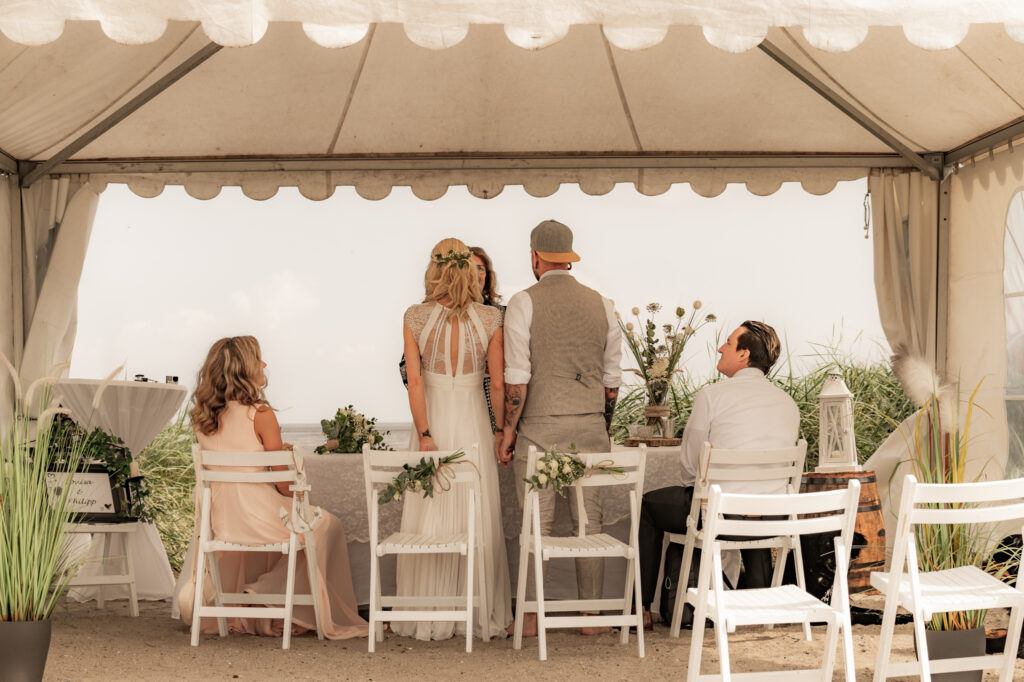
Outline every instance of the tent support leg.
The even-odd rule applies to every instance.
[[[181,78],[193,70],[223,47],[211,42],[180,64],[65,147],[49,159],[38,164],[21,178],[21,186],[25,188],[29,187],[59,164],[66,160],[165,90]]]
[[[801,66],[769,41],[765,40],[757,47],[785,69],[873,135],[910,162],[927,176],[936,181],[941,179],[941,163],[937,166],[902,143],[894,136],[847,101],[841,95]]]
[[[935,335],[935,366],[940,375],[944,374],[947,370],[948,311],[949,307],[949,278],[951,225],[950,220],[950,200],[951,178],[947,177],[939,183],[938,194],[936,266]]]

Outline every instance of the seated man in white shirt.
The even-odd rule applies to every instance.
[[[728,449],[780,448],[795,445],[799,429],[799,410],[793,399],[765,377],[780,355],[780,343],[773,328],[761,322],[745,321],[718,350],[721,355],[717,368],[727,379],[704,387],[695,395],[692,411],[683,433],[681,462],[684,485],[653,490],[643,496],[639,529],[640,561],[645,622],[649,624],[649,612],[656,586],[664,532],[685,533],[685,518],[690,508],[700,449],[706,440],[716,447]],[[771,550],[744,550],[743,559],[746,587],[757,587],[770,585]],[[776,486],[771,481],[747,484],[734,481],[726,492],[761,493],[785,492],[782,481]],[[680,576],[676,598],[683,598],[689,576]],[[700,563],[696,553],[693,560],[694,570]]]

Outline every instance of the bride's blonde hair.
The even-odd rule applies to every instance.
[[[456,316],[463,320],[469,307],[473,302],[482,302],[482,294],[477,273],[470,259],[472,254],[467,246],[460,240],[453,238],[448,238],[440,241],[431,251],[431,258],[425,274],[425,302],[446,300],[445,306],[449,309],[448,317]]]
[[[231,399],[244,405],[259,406],[268,404],[263,393],[266,385],[265,376],[261,382],[261,359],[259,343],[254,336],[224,337],[213,344],[197,377],[196,388],[192,398],[193,405],[190,415],[194,430],[212,436],[219,428],[219,417]]]

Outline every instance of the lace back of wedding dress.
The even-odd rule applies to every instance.
[[[419,346],[421,363],[424,371],[448,376],[474,373],[485,369],[487,348],[491,337],[500,324],[500,313],[497,309],[479,304],[470,305],[466,319],[458,321],[458,372],[452,372],[451,354],[454,319],[449,317],[447,309],[436,303],[428,303],[413,306],[406,312],[405,323],[413,333]]]

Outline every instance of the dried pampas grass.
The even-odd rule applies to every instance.
[[[953,423],[954,405],[957,395],[956,387],[940,377],[932,365],[923,358],[913,353],[904,345],[896,345],[892,359],[893,370],[904,390],[914,405],[920,409],[929,409],[934,400],[937,404],[940,424],[943,432],[947,432],[956,427]]]

